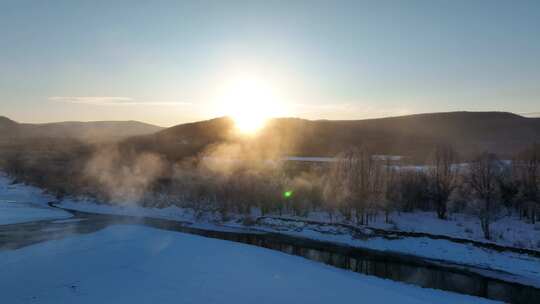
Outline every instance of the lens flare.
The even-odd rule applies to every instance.
[[[285,191],[283,194],[284,198],[289,198],[293,196],[293,191],[291,190],[287,190],[289,191]]]

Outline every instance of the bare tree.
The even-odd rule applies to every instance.
[[[399,201],[399,185],[398,181],[399,177],[399,173],[397,169],[387,160],[385,165],[384,172],[382,187],[383,187],[382,191],[383,193],[381,199],[380,198],[381,205],[380,207],[384,210],[385,216],[385,222],[389,224],[389,215],[392,211],[396,209],[396,206]]]
[[[456,165],[458,158],[457,154],[451,146],[446,144],[441,144],[436,147],[432,158],[432,162],[429,170],[430,192],[430,197],[435,205],[438,218],[443,219],[447,219],[447,206],[450,196],[457,185],[458,167]]]
[[[534,144],[533,146],[521,153],[515,161],[515,168],[518,173],[521,189],[521,197],[524,203],[531,206],[529,215],[532,222],[534,224],[537,216],[536,211],[540,206],[540,144]]]
[[[502,203],[506,209],[508,217],[512,214],[512,210],[516,208],[516,203],[519,199],[518,195],[519,193],[519,180],[520,179],[516,178],[515,162],[512,162],[512,164],[502,164],[503,168],[502,172],[498,178],[498,185],[500,193],[500,198]]]
[[[327,200],[334,202],[335,206],[345,218],[347,220],[351,220],[353,204],[355,185],[358,181],[358,175],[355,169],[356,167],[354,161],[354,154],[353,149],[339,154],[337,163],[332,167],[328,181],[327,179],[326,189],[325,189]]]
[[[482,230],[485,238],[489,240],[491,239],[490,226],[497,212],[497,203],[499,191],[498,186],[498,180],[502,170],[500,162],[494,154],[487,153],[483,153],[470,164],[468,178],[468,183],[477,204],[476,212],[480,220]]]
[[[346,218],[350,218],[352,212],[354,211],[356,222],[360,224],[368,224],[369,220],[367,211],[375,206],[377,200],[382,193],[382,182],[381,177],[382,171],[382,167],[380,162],[373,158],[371,153],[364,147],[360,147],[349,150],[340,155],[337,163],[332,170],[332,182],[334,186],[334,192],[344,214]]]
[[[398,198],[401,211],[410,212],[417,208],[427,209],[425,206],[425,202],[429,199],[428,192],[428,180],[427,176],[423,171],[409,170],[405,170],[401,169],[399,173],[398,190],[399,194]]]
[[[24,171],[25,163],[22,154],[18,152],[14,152],[16,153],[11,153],[3,157],[4,162],[5,160],[5,165],[3,166],[3,170],[5,170],[7,174],[8,174],[17,178],[19,178],[24,174],[25,170]]]

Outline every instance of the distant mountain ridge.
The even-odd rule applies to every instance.
[[[443,112],[360,120],[309,120],[297,118],[273,118],[258,135],[252,139],[258,146],[267,150],[278,151],[283,155],[322,156],[333,156],[350,147],[363,144],[369,146],[378,154],[406,155],[424,161],[438,143],[448,143],[453,145],[463,156],[467,157],[483,151],[491,151],[505,157],[510,157],[535,142],[540,142],[540,118],[529,118],[506,112]],[[136,151],[143,150],[161,153],[172,159],[195,155],[215,144],[238,141],[239,137],[234,135],[234,122],[224,117],[210,120],[178,125],[150,135],[133,137],[126,140],[122,145]]]
[[[140,135],[145,135],[157,132],[164,128],[136,121],[105,121],[85,122],[71,121],[39,124],[19,123],[12,120],[4,116],[0,116],[0,139],[14,139],[19,138],[23,139],[36,138],[66,138],[95,141],[117,139]]]
[[[248,142],[261,151],[267,151],[284,155],[309,156],[334,156],[348,148],[360,145],[368,145],[376,153],[409,156],[420,161],[425,160],[438,143],[450,143],[465,157],[484,151],[490,151],[509,158],[533,143],[540,143],[540,118],[530,118],[507,112],[446,112],[444,113],[431,113],[363,120],[309,120],[297,118],[278,118],[270,120],[256,136],[250,137],[241,136],[235,132],[234,123],[231,119],[224,117],[163,128],[135,121],[61,122],[57,123],[35,124],[18,123],[6,117],[0,116],[0,140],[20,138],[68,138],[92,141],[105,140],[121,140],[120,147],[136,153],[145,151],[158,153],[175,160],[197,155],[211,147],[223,143]]]

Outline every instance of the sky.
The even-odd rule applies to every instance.
[[[164,1],[61,1],[0,0],[0,114],[22,122],[45,122],[75,120],[138,120],[163,126],[167,126],[219,116],[228,105],[222,95],[227,95],[231,86],[237,91],[254,83],[263,88],[247,97],[270,96],[284,109],[278,115],[318,119],[358,119],[441,111],[509,111],[531,116],[540,114],[540,1],[427,0],[423,1]],[[255,100],[250,100],[251,107],[265,109]]]

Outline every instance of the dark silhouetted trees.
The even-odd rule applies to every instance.
[[[435,148],[428,172],[429,178],[429,191],[430,197],[435,206],[437,216],[441,219],[447,219],[447,205],[450,197],[457,184],[458,170],[459,170],[457,153],[455,151],[450,145],[444,144],[440,144]]]

